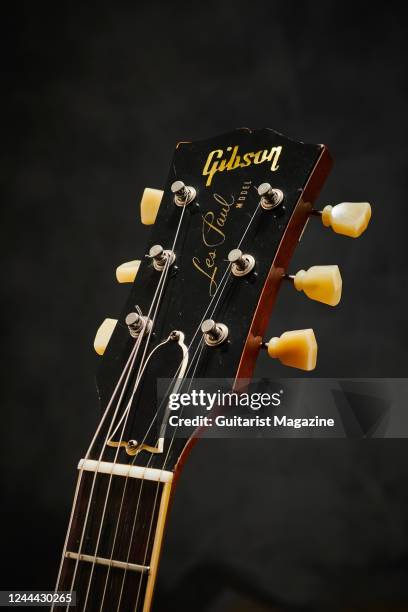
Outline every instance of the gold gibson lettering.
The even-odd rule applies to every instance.
[[[282,150],[282,146],[272,147],[270,150],[266,149],[253,152],[248,152],[242,155],[238,155],[238,145],[233,147],[229,146],[226,150],[229,154],[229,158],[224,156],[224,150],[218,149],[211,151],[208,156],[203,171],[203,176],[207,176],[206,186],[210,186],[214,176],[217,172],[229,171],[248,166],[252,164],[260,164],[265,162],[269,162],[271,171],[275,171],[279,168],[278,161]]]

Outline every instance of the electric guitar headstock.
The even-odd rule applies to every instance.
[[[95,337],[95,349],[103,357],[97,380],[103,415],[88,450],[78,464],[78,484],[55,590],[76,592],[79,610],[150,610],[168,507],[175,478],[196,436],[194,428],[181,438],[168,430],[170,394],[180,392],[188,379],[220,377],[234,381],[250,378],[260,349],[266,348],[270,356],[289,366],[311,371],[316,365],[317,343],[312,329],[289,331],[266,342],[263,337],[282,281],[291,283],[310,298],[334,306],[340,301],[342,280],[337,266],[317,266],[289,275],[289,262],[310,216],[320,216],[322,224],[350,237],[358,237],[367,227],[371,212],[369,203],[347,203],[324,207],[321,214],[313,206],[332,164],[326,146],[298,143],[268,129],[257,130],[242,129],[203,141],[180,144],[176,149],[164,190],[145,189],[141,203],[141,222],[154,226],[142,260],[129,262],[117,268],[117,280],[131,284],[128,300],[118,320],[106,319]],[[157,379],[170,379],[170,385],[159,401],[157,391]],[[53,603],[52,610],[62,607]]]
[[[142,260],[123,264],[117,268],[117,281],[132,283],[129,298],[119,319],[106,319],[95,338],[95,350],[104,355],[98,378],[102,408],[109,406],[94,454],[103,453],[108,459],[174,470],[185,450],[186,440],[165,440],[167,412],[157,401],[157,378],[174,378],[174,389],[186,378],[250,378],[260,349],[266,348],[270,356],[286,365],[305,370],[315,369],[317,353],[316,340],[312,329],[288,331],[265,342],[264,335],[281,283],[290,282],[311,299],[335,306],[341,298],[342,281],[338,266],[317,266],[289,275],[290,260],[310,216],[319,216],[323,225],[347,236],[358,237],[366,228],[372,212],[368,203],[344,203],[315,210],[314,203],[332,164],[327,147],[296,142],[270,129],[252,130],[244,128],[205,141],[180,143],[176,149],[164,191],[146,188],[141,201],[141,223],[154,226]],[[121,406],[113,418],[114,408],[122,391]],[[122,375],[123,379],[113,399],[114,390]]]

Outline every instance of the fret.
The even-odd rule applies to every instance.
[[[131,563],[127,563],[113,559],[104,558],[99,556],[94,556],[90,555],[80,554],[70,551],[66,551],[65,556],[66,558],[71,559],[93,563],[95,563],[99,565],[103,565],[142,573],[150,571],[150,567],[142,565]]]
[[[83,612],[86,593],[88,588],[92,567],[93,567],[91,587],[86,607],[86,612],[132,612],[143,612],[148,573],[144,573],[125,571],[120,568],[97,565],[93,566],[89,563],[80,563],[74,588],[76,595],[77,605],[75,609],[78,612]],[[65,561],[70,565],[71,573],[74,566],[75,561],[71,559]],[[66,605],[53,608],[59,612],[66,609]],[[105,590],[105,595],[102,604],[102,598]],[[107,584],[106,592],[104,584]]]

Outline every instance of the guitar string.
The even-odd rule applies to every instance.
[[[158,408],[143,439],[142,444],[146,440],[147,436],[163,405],[167,394],[177,378],[181,366],[179,366],[174,377],[171,382],[166,391],[165,396]],[[129,559],[131,544],[136,522],[143,486],[144,477],[142,481],[139,491],[138,499],[135,514],[127,557],[127,563]],[[229,279],[227,276],[230,266],[229,264],[220,282],[221,293],[214,308],[214,312],[220,299],[225,286]],[[213,301],[216,297],[216,294],[214,294],[190,343],[188,347],[188,351],[190,349],[203,321],[209,310]],[[198,351],[201,347],[200,355],[198,357],[199,361],[203,347],[203,340],[201,339],[194,353],[191,361],[186,373],[185,378],[193,365]],[[128,475],[126,475],[126,479],[117,521],[116,530],[118,529],[124,498],[126,488],[128,479]],[[120,599],[118,605],[119,606],[122,595],[124,580],[127,570],[125,567],[122,583]],[[151,454],[148,460],[146,467],[149,467],[153,459],[153,454]],[[109,569],[111,566],[113,555],[113,546],[111,552]],[[129,467],[133,466],[137,457],[135,457]],[[105,592],[108,576],[107,574],[104,591]],[[102,601],[100,609],[102,611],[103,601]],[[198,361],[197,362],[194,372],[197,369]],[[191,388],[192,381],[190,381],[190,386]],[[164,470],[162,466],[161,471]]]
[[[160,482],[158,482],[156,488],[153,511],[151,516],[148,535],[143,561],[143,565],[146,565],[146,562],[153,525],[153,521],[156,509],[160,485]],[[197,348],[201,348],[200,349],[198,356],[189,384],[188,391],[191,389],[191,386],[197,370],[205,343],[202,338]],[[137,596],[135,605],[134,609],[136,612],[139,602],[142,583],[142,577],[140,577],[139,582]],[[122,579],[122,586],[123,586],[127,569],[127,567],[124,572],[125,575]],[[134,521],[133,529],[136,523],[136,519]],[[118,607],[116,612],[119,612],[119,605]],[[128,551],[130,554],[130,546]],[[163,471],[163,466],[160,470]],[[165,462],[167,460],[167,454]]]
[[[115,396],[115,392],[119,388],[125,374],[127,364],[130,364],[129,370],[125,379],[118,403],[112,418],[111,426],[115,419],[120,406],[131,375],[133,371],[133,367],[141,341],[138,338],[134,345],[127,363],[123,371],[113,394],[110,400],[103,416],[85,456],[86,460],[89,456],[107,415],[108,415],[111,405]],[[65,560],[66,548],[70,534],[70,530],[76,507],[77,498],[79,493],[79,487],[84,471],[83,467],[82,467],[79,474],[77,488],[73,506],[68,530],[63,552],[59,574],[58,576],[56,589],[58,589],[58,585],[60,580],[63,566]],[[91,489],[91,496],[93,493],[97,472],[97,471],[95,471]],[[104,450],[104,445],[103,450],[98,459],[97,469],[98,471]],[[110,435],[110,429],[109,427],[105,443],[106,443]],[[52,605],[51,612],[54,610],[55,604]],[[155,296],[160,285],[159,283],[155,294]],[[79,556],[75,567],[77,567]]]
[[[127,423],[129,412],[129,408],[132,402],[137,389],[141,374],[146,363],[144,360],[150,340],[164,288],[170,266],[170,259],[168,259],[164,269],[161,274],[160,284],[161,288],[152,319],[152,323],[148,335],[145,345],[143,354],[140,362],[138,374],[135,382],[133,391],[128,403],[126,414],[120,436],[122,440]],[[105,514],[111,486],[114,466],[116,465],[118,457],[121,447],[117,447],[113,463],[104,505],[95,553],[89,578],[84,607],[86,609],[96,558]],[[185,210],[183,207],[171,250],[174,251],[175,246],[180,229]],[[139,337],[142,338],[144,334],[145,326],[142,329]],[[151,311],[153,307],[154,301],[150,308],[149,313],[147,318],[150,318]],[[108,437],[112,437],[112,431]],[[103,448],[102,455],[105,450]]]
[[[154,307],[154,313],[152,317],[152,321],[145,344],[144,350],[140,361],[139,368],[131,397],[128,403],[131,405],[140,380],[140,372],[144,365],[144,361],[151,337],[164,290],[168,273],[170,269],[171,260],[168,257],[165,266],[160,275],[159,287],[161,285],[156,305],[151,304],[144,327],[142,329],[139,338],[142,338],[145,329],[152,310]],[[113,477],[113,470],[117,462],[120,451],[120,445],[116,450],[109,478],[97,540],[96,546],[88,581],[83,610],[85,612],[87,606],[99,545],[101,535]],[[179,235],[185,211],[183,206],[171,249],[174,253],[176,243]],[[88,503],[87,514],[84,523],[81,540],[80,549],[86,529],[89,512],[92,500],[93,490]],[[128,410],[121,429],[120,440],[122,439],[125,431],[130,411]],[[71,591],[75,582],[78,563],[76,563],[71,585]],[[100,459],[103,455],[108,438],[107,438],[101,453]],[[81,555],[79,550],[78,557]],[[94,483],[96,479],[94,476]]]
[[[177,369],[175,375],[171,380],[169,384],[162,400],[158,407],[142,440],[141,445],[145,442],[150,431],[153,425],[160,413],[160,411],[166,401],[167,395],[172,387],[173,387],[181,368],[181,364]],[[212,303],[216,296],[216,294],[214,294],[200,322],[198,327],[193,336],[191,341],[186,350],[189,351],[194,342],[195,339],[200,330],[202,323],[207,315]],[[230,265],[229,264],[220,282],[220,287],[221,285],[223,291],[225,285],[228,281],[227,275],[229,270]],[[186,378],[188,372],[191,367],[191,363],[188,368],[184,378]],[[197,348],[193,356],[192,360],[194,359],[197,351]]]
[[[118,403],[117,407],[113,416],[113,422],[116,417],[117,412],[121,404],[126,387],[130,377],[140,344],[140,338],[135,343],[130,354],[127,362],[122,372],[107,406],[88,449],[85,454],[85,460],[89,457],[93,446],[109,413],[110,409],[126,373],[128,371]],[[79,472],[74,498],[73,505],[63,550],[62,560],[60,566],[59,573],[57,579],[57,589],[61,576],[62,567],[65,557],[66,549],[74,515],[75,507],[84,470],[81,468]],[[158,287],[153,299],[155,299]],[[101,458],[99,458],[99,464]]]
[[[250,221],[244,233],[238,246],[240,246],[258,209],[259,208],[258,206]],[[136,382],[136,387],[138,383],[143,372],[139,374]],[[101,422],[101,424],[104,422],[106,414],[108,413],[108,407],[103,418]],[[160,299],[164,288],[164,283],[163,281],[162,290],[159,297],[159,301]],[[179,230],[180,229],[181,221],[183,215],[182,213],[178,229]],[[142,359],[143,359],[145,355],[147,350],[147,345],[145,348],[144,354]],[[155,316],[160,303],[160,300],[156,308]],[[93,440],[90,447],[89,451],[89,453],[91,449],[94,442],[94,440]],[[199,330],[199,327],[195,334],[193,339],[195,338]],[[118,452],[117,451],[115,458],[114,465],[116,462],[117,456]],[[139,372],[143,363],[143,361],[141,361]],[[208,307],[206,312],[208,312],[208,308],[210,307],[211,303],[210,301],[209,307]],[[133,361],[131,365],[131,369],[132,369],[134,361]],[[228,268],[225,273],[225,275],[228,271]],[[115,418],[116,413],[117,411],[116,410],[114,417]],[[98,431],[97,432],[95,438],[97,437]],[[103,455],[104,450],[103,448],[102,455]],[[165,274],[163,270],[163,277],[164,275]],[[177,238],[177,234],[175,240],[175,242]],[[174,245],[172,249],[173,251],[174,249]],[[119,381],[118,385],[118,387],[120,383]],[[89,590],[89,588],[87,592],[88,594]],[[128,382],[126,381],[125,385]],[[184,209],[183,207],[183,211],[184,213]],[[149,334],[149,338],[150,340],[150,336]],[[166,460],[167,462],[167,458],[166,456]],[[204,317],[206,314],[205,312]],[[177,232],[178,235],[178,230]],[[221,289],[221,284],[220,287]],[[222,289],[224,288],[223,286]],[[220,296],[221,298],[221,293]],[[219,299],[217,302],[218,303]],[[170,447],[169,450],[170,452]],[[95,474],[97,473],[96,471]],[[75,580],[75,575],[74,578]]]
[[[222,289],[220,295],[215,305],[213,312],[215,311],[225,287],[224,280],[228,281],[227,276],[230,267],[230,263],[226,269],[214,296],[211,299],[191,340],[187,350],[190,349],[196,337],[200,330],[202,323],[207,315],[213,301],[217,295],[218,290]],[[260,207],[260,203],[259,203],[252,216],[238,244],[237,248],[240,247]],[[108,409],[113,399],[113,396],[104,414],[99,427],[92,441],[88,452],[89,452],[99,432],[99,430],[108,412]],[[157,418],[157,413],[163,405],[163,400],[148,429],[142,442],[145,442],[147,434],[148,434],[156,416]],[[166,392],[167,394],[177,377],[177,373],[181,370],[179,367]],[[153,300],[155,299],[156,295],[154,295]],[[146,348],[144,353],[146,353]]]
[[[226,278],[225,283],[223,282],[228,273],[230,265],[228,265],[221,280],[219,287],[220,294],[216,303],[213,309],[213,313],[215,312],[229,278]],[[139,507],[142,486],[141,485],[136,509],[128,553],[126,562],[128,562],[130,554],[130,549]],[[259,204],[251,217],[246,229],[243,234],[237,247],[240,247],[259,209]],[[201,324],[210,308],[212,303],[217,296],[217,291],[211,300],[193,337],[188,348],[190,348],[200,328]],[[124,568],[124,576],[122,580],[121,593],[118,605],[118,610],[120,604],[127,568]],[[149,431],[161,408],[163,400],[152,420],[148,431]],[[170,452],[170,448],[174,440],[175,432],[174,433],[173,438],[169,447],[165,462],[167,461]],[[118,517],[118,522],[119,524],[122,509],[123,495]],[[199,344],[193,357],[191,365],[193,364],[198,348],[200,348],[200,344]],[[177,376],[177,372],[172,382],[169,386],[166,393],[168,392]],[[149,466],[153,458],[151,454],[147,465]],[[155,500],[153,515],[151,520],[153,520],[156,504],[156,498]],[[142,580],[142,576],[139,581],[139,593]],[[202,345],[198,360],[201,358]],[[185,376],[186,378],[191,366],[190,366]],[[195,367],[194,374],[198,365],[198,361]],[[189,389],[191,387],[192,381],[190,381]],[[103,602],[102,602],[100,610],[102,610]],[[110,562],[112,562],[112,556],[111,554]],[[146,552],[147,553],[148,544],[147,543]],[[161,469],[163,470],[164,464]],[[148,542],[150,537],[149,535]]]
[[[142,445],[147,438],[147,436],[157,417],[165,400],[167,394],[177,378],[179,372],[181,368],[181,364],[177,370],[175,375],[167,389],[164,398],[158,408],[141,443]],[[115,534],[118,528],[123,506],[124,496],[126,489],[128,479],[128,475],[126,475],[126,479],[122,496],[116,527]],[[135,515],[134,525],[132,529],[132,536],[133,536],[142,491],[144,478],[141,478],[142,482],[140,487]],[[201,347],[199,342],[186,373],[186,377],[193,364],[198,350]],[[214,295],[209,304],[202,318],[202,322],[207,314],[216,295]],[[221,280],[220,287],[225,279],[224,285],[229,280],[226,278],[228,271],[229,265]],[[201,325],[201,322],[188,347],[188,351],[190,349]],[[149,468],[153,458],[153,454],[151,454],[148,460],[146,467]],[[111,567],[114,549],[114,544],[111,550],[110,563],[109,568]],[[104,593],[105,592],[109,575],[109,570],[108,571],[105,582]],[[135,457],[129,467],[133,466],[137,457]],[[127,559],[127,563],[130,553],[130,549],[129,547]],[[121,591],[122,593],[124,581],[123,580]],[[102,601],[100,610],[102,610],[103,600]],[[127,570],[125,569],[125,575]],[[130,543],[132,540],[131,536]]]
[[[220,294],[213,308],[212,314],[210,316],[212,317],[217,308],[229,279],[228,275],[231,264],[228,264],[217,289],[210,301],[192,338],[188,347],[188,352],[201,328],[201,325],[211,307],[212,303],[217,296],[219,290]],[[144,442],[166,399],[167,394],[173,386],[173,385],[181,368],[178,368],[175,375],[168,386],[163,398],[153,418],[142,442]],[[251,217],[237,247],[238,248],[241,246],[252,223],[260,207],[260,201]],[[184,377],[186,379],[190,365]],[[197,353],[194,353],[193,360],[195,355]]]
[[[135,343],[124,370],[123,371],[95,434],[86,454],[85,459],[89,457],[93,446],[107,417],[109,410],[119,388],[130,362],[130,368],[124,384],[121,396],[112,419],[111,425],[108,431],[101,455],[98,459],[98,462],[92,485],[91,496],[93,492],[96,478],[107,440],[111,437],[111,429],[115,421],[117,413],[124,395],[130,375],[133,371],[133,367],[141,342],[145,328],[144,326],[139,337]],[[74,497],[74,501],[70,521],[68,527],[60,568],[57,580],[57,589],[60,580],[63,564],[65,560],[65,555],[73,519],[81,481],[84,470],[81,468]],[[160,286],[164,286],[165,275],[161,274],[159,282],[154,296],[150,310],[147,316],[149,319],[151,310],[158,292],[160,290]],[[86,527],[86,521],[83,526]]]
[[[219,284],[220,293],[212,311],[211,317],[213,317],[230,278],[228,274],[231,264],[229,264],[226,269],[220,285]],[[249,221],[247,226],[238,244],[238,248],[241,246],[260,207],[260,202],[259,202]],[[161,469],[163,471],[168,460],[178,427],[176,425]],[[145,549],[145,559],[146,561],[147,552],[149,547],[151,527],[155,513],[157,502],[157,491],[156,494],[153,510],[151,517],[151,523],[149,531],[148,540]],[[135,612],[138,605],[142,581],[142,574],[139,580],[138,594],[135,606]],[[209,305],[194,335],[195,338],[197,334],[213,300],[211,300]],[[130,546],[129,544],[127,563],[130,555]],[[138,515],[135,512],[134,526]],[[199,357],[200,359],[204,344],[202,345]],[[194,370],[194,375],[198,365],[198,360]],[[122,586],[121,593],[123,589],[124,578],[122,578]],[[213,299],[216,298],[217,290],[213,297]],[[127,569],[125,567],[124,573],[126,576]],[[225,283],[221,283],[225,277],[226,278]],[[190,382],[189,388],[191,388],[192,380]],[[187,370],[185,377],[186,379],[188,371]],[[117,612],[118,612],[119,608],[117,608]]]
[[[202,317],[201,321],[196,330],[187,350],[189,350],[200,329],[201,324],[205,318],[218,291],[216,291]],[[220,299],[225,285],[228,281],[227,275],[229,270],[230,264],[227,267],[221,280],[218,288],[222,290],[215,307],[216,308]],[[150,430],[156,419],[163,404],[163,400],[152,420],[146,433],[141,443],[142,444],[144,443]],[[247,227],[240,241],[238,246],[240,246],[246,234],[259,207],[257,207],[249,222]],[[167,394],[177,377],[180,367],[179,367],[175,375],[166,392]],[[123,499],[123,494],[119,511],[119,515],[116,530],[117,530],[122,509]],[[111,565],[113,554],[113,549],[112,547],[109,569]],[[151,454],[147,466],[148,468],[153,457]],[[200,345],[199,344],[193,356],[194,361],[195,356]],[[125,489],[127,482],[128,476],[126,476]],[[130,466],[134,464],[135,458]],[[106,581],[105,583],[104,593],[106,588]],[[138,382],[139,381],[140,377],[139,375]],[[139,494],[140,497],[141,490]]]
[[[78,499],[79,490],[84,470],[81,469],[78,476],[74,497],[73,504],[63,549],[62,559],[60,565],[56,586],[57,591],[60,580],[63,564],[65,560],[65,555],[68,543],[68,541],[76,507],[77,497]],[[122,372],[109,402],[100,423],[91,445],[92,445],[96,438],[98,431],[102,426],[109,411],[112,403],[127,371],[133,359],[136,348],[136,343],[130,354],[127,362]],[[54,603],[51,610],[51,612],[54,608]],[[87,453],[84,458],[87,458]]]
[[[223,275],[215,293],[212,297],[191,340],[187,350],[189,351],[195,339],[201,328],[201,325],[211,307],[212,303],[217,296],[218,291],[222,291],[221,292],[213,309],[213,313],[214,313],[219,303],[229,277],[227,276],[231,265],[229,263]],[[166,399],[167,394],[173,386],[173,385],[181,368],[178,368],[175,375],[171,381],[158,408],[142,441],[144,443]],[[237,247],[238,248],[240,247],[260,207],[260,202],[251,217]],[[187,371],[185,377],[187,376]]]
[[[120,522],[127,485],[129,481],[129,477],[126,473],[125,480],[125,484],[123,490],[118,514],[118,518],[116,522],[115,531],[112,544],[111,549],[107,574],[105,579],[105,583],[104,588],[101,605],[100,609],[102,610],[103,605],[111,567],[113,558],[114,550]],[[135,512],[138,513],[138,507],[140,500],[143,484],[144,478],[142,481],[139,491],[137,506]],[[153,454],[151,454],[147,463],[146,468],[150,468],[150,463],[153,457]],[[149,354],[149,360],[155,350],[165,343],[162,342],[154,348],[156,349]],[[137,457],[136,455],[131,464],[128,465],[130,469],[134,464]],[[145,435],[141,444],[143,444],[147,436]],[[182,365],[180,365],[176,371],[180,371]],[[152,423],[151,423],[148,430],[150,430]],[[131,540],[133,536],[133,531],[132,533]],[[193,359],[196,358],[194,354]],[[141,374],[143,374],[143,370]]]
[[[125,390],[126,390],[130,375],[133,371],[133,367],[146,325],[144,325],[141,333],[134,346],[123,371],[116,386],[112,396],[107,407],[86,454],[85,458],[89,457],[89,455],[109,412],[111,405],[122,382],[128,366],[130,365],[119,400],[117,407],[113,416],[111,426],[113,424],[122,401]],[[57,590],[61,575],[63,566],[65,559],[66,549],[71,528],[77,499],[79,492],[80,484],[84,470],[81,468],[77,484],[74,501],[63,552],[56,588]],[[91,496],[93,492],[95,481],[99,466],[107,441],[110,435],[110,428],[102,451],[98,460],[97,469],[94,476],[94,482],[92,483]],[[155,292],[150,310],[147,316],[150,317],[150,313],[156,297],[165,278],[161,273],[158,285]],[[55,609],[53,604],[51,610]],[[74,568],[76,570],[78,562]]]
[[[142,479],[139,491],[137,503],[131,533],[129,540],[129,544],[125,564],[129,563],[130,554],[137,522],[138,511],[142,494],[142,491],[145,479]],[[153,521],[153,518],[157,504],[157,498],[160,485],[160,480],[157,484],[153,505],[153,513],[150,520],[148,536],[148,542],[146,547],[142,565],[146,565],[146,561],[148,548]],[[117,608],[116,607],[116,612],[120,612],[120,606],[123,594],[123,591],[127,574],[127,567],[125,567],[123,573]],[[142,575],[139,580],[136,607],[137,608],[142,581]],[[149,467],[153,459],[153,455],[151,455],[146,466]],[[194,371],[195,372],[202,352],[200,351]],[[122,508],[121,506],[118,516],[117,524],[119,524]],[[98,612],[103,612],[103,598]],[[108,575],[105,582],[105,587],[106,589]],[[197,353],[197,349],[193,358],[194,360]],[[132,462],[132,466],[136,459],[135,457]],[[112,555],[109,561],[112,562]],[[202,339],[199,343],[203,344]],[[163,468],[159,471],[162,472]],[[122,498],[122,504],[123,502],[123,496]],[[196,348],[198,349],[200,345]]]
[[[92,501],[96,479],[99,470],[99,466],[102,459],[103,455],[106,450],[106,445],[108,441],[112,436],[112,429],[119,409],[120,403],[116,409],[114,414],[99,456],[98,461],[94,475],[90,494],[82,531],[77,561],[73,575],[71,589],[72,589],[75,582],[76,574],[77,569],[83,542],[84,535],[87,527],[89,512]],[[153,306],[155,297],[157,296],[157,292],[160,288],[160,296],[163,287],[165,278],[161,275],[154,298],[147,317],[150,318],[151,310]],[[140,347],[143,333],[147,325],[147,320],[141,330],[141,332],[136,342],[138,348]],[[127,389],[127,383],[130,381],[128,377],[124,384],[122,398]],[[118,452],[118,448],[115,454],[115,459],[116,459]],[[135,360],[131,362],[133,367]],[[116,461],[115,460],[112,468],[113,468]]]
[[[168,340],[163,341],[165,342],[160,342],[149,354],[149,356],[146,360],[141,372],[140,378],[143,374],[145,367],[150,359],[159,348],[168,342]],[[101,530],[106,510],[109,497],[109,488],[107,492],[101,520]],[[119,521],[117,521],[115,532],[112,545],[111,556],[112,561],[112,557],[114,548],[116,541],[117,534],[119,526]],[[100,530],[96,544],[95,549],[95,559],[93,562],[94,565],[95,563],[98,551],[99,543],[101,532]],[[129,408],[132,402],[133,394],[123,415],[127,420],[128,412]],[[123,499],[126,489],[126,483],[123,490],[122,497],[120,507],[121,508],[123,503]],[[107,584],[107,579],[106,577],[105,585],[103,593],[103,600],[105,596],[105,591]],[[112,438],[115,434],[118,428],[117,426],[113,432],[110,437]],[[110,564],[108,568],[107,577],[108,577],[110,570]],[[111,480],[110,478],[109,484],[111,484]],[[122,430],[122,435],[123,433],[124,427]],[[119,514],[120,516],[121,511],[120,509]],[[126,427],[126,421],[124,425]],[[90,587],[90,581],[88,586]],[[120,436],[122,439],[123,435]],[[121,421],[119,421],[119,426]],[[131,467],[132,463],[129,467]],[[127,482],[127,475],[126,480]]]

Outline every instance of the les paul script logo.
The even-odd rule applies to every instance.
[[[214,198],[220,208],[217,213],[209,211],[203,215],[202,232],[202,239],[204,246],[208,249],[203,262],[197,257],[193,257],[192,261],[194,266],[200,273],[206,277],[209,283],[209,295],[213,296],[217,290],[218,284],[217,276],[218,272],[217,257],[217,248],[224,243],[226,236],[224,228],[228,215],[235,201],[233,195],[230,204],[220,195],[214,193]]]
[[[217,172],[230,171],[239,168],[243,168],[252,164],[260,164],[265,162],[269,162],[271,171],[275,171],[279,168],[278,161],[282,150],[282,146],[278,146],[254,152],[248,152],[238,156],[238,145],[232,147],[230,146],[225,150],[230,153],[229,158],[224,156],[224,152],[221,148],[210,152],[206,161],[202,174],[207,177],[206,186],[210,186],[213,178]]]

